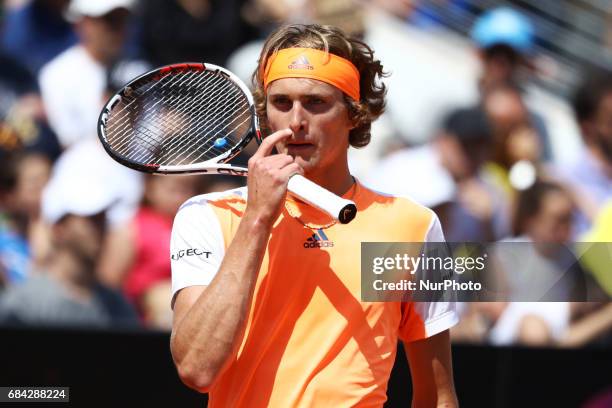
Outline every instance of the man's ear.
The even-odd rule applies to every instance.
[[[358,125],[357,120],[356,118],[351,118],[350,109],[351,108],[347,107],[347,120],[349,125],[349,129],[351,130],[355,129]]]

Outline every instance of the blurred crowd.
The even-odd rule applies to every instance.
[[[568,291],[580,283],[591,302],[506,302],[461,304],[462,322],[451,332],[455,341],[485,343],[577,346],[612,343],[612,271],[612,66],[585,66],[572,91],[562,97],[534,88],[533,79],[537,74],[537,26],[524,14],[505,5],[480,12],[465,36],[444,31],[444,18],[424,0],[140,0],[5,0],[2,7],[0,47],[0,323],[14,325],[137,327],[166,330],[171,326],[169,242],[173,218],[180,205],[193,195],[243,186],[241,177],[143,176],[116,163],[106,155],[96,136],[96,120],[105,101],[126,82],[153,67],[174,62],[204,61],[226,66],[247,80],[255,67],[262,39],[282,22],[314,22],[337,25],[370,43],[390,73],[388,112],[374,127],[372,145],[350,153],[351,170],[362,183],[377,190],[410,197],[437,212],[449,242],[532,242],[541,264],[560,277],[567,273],[554,251],[537,251],[537,243],[553,243],[573,248],[577,242],[608,242],[600,254],[583,258],[567,281]],[[448,11],[469,7],[469,1],[441,0]]]

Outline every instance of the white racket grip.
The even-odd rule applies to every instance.
[[[315,207],[329,214],[343,224],[349,223],[356,216],[357,210],[355,202],[342,198],[322,187],[300,175],[296,174],[289,179],[288,184],[288,190],[302,200]]]

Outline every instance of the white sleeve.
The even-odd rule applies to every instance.
[[[174,296],[183,288],[196,285],[209,285],[219,268],[225,252],[224,238],[219,220],[204,198],[200,197],[194,197],[186,202],[179,210],[175,218],[172,230],[170,249],[172,277],[172,306],[174,302]]]
[[[457,324],[459,320],[456,310],[456,305],[455,301],[456,295],[454,292],[447,292],[443,299],[430,302],[415,302],[415,308],[425,325],[425,333],[426,337],[430,337],[443,331]],[[432,218],[426,238],[426,242],[445,242],[445,240],[441,225],[437,215],[432,214]]]

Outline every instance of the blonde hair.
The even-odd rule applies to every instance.
[[[280,27],[268,37],[261,52],[258,67],[252,77],[256,110],[263,130],[268,131],[266,104],[266,95],[263,83],[263,72],[270,56],[279,50],[292,47],[312,48],[322,50],[346,59],[352,62],[360,73],[360,101],[356,101],[345,95],[344,99],[348,109],[350,119],[355,126],[349,133],[349,144],[354,147],[365,147],[371,140],[371,123],[375,120],[384,112],[385,104],[386,86],[379,80],[386,75],[379,60],[374,59],[373,50],[365,43],[357,39],[346,36],[340,29],[331,26],[312,24],[307,25],[299,24],[293,24]]]

